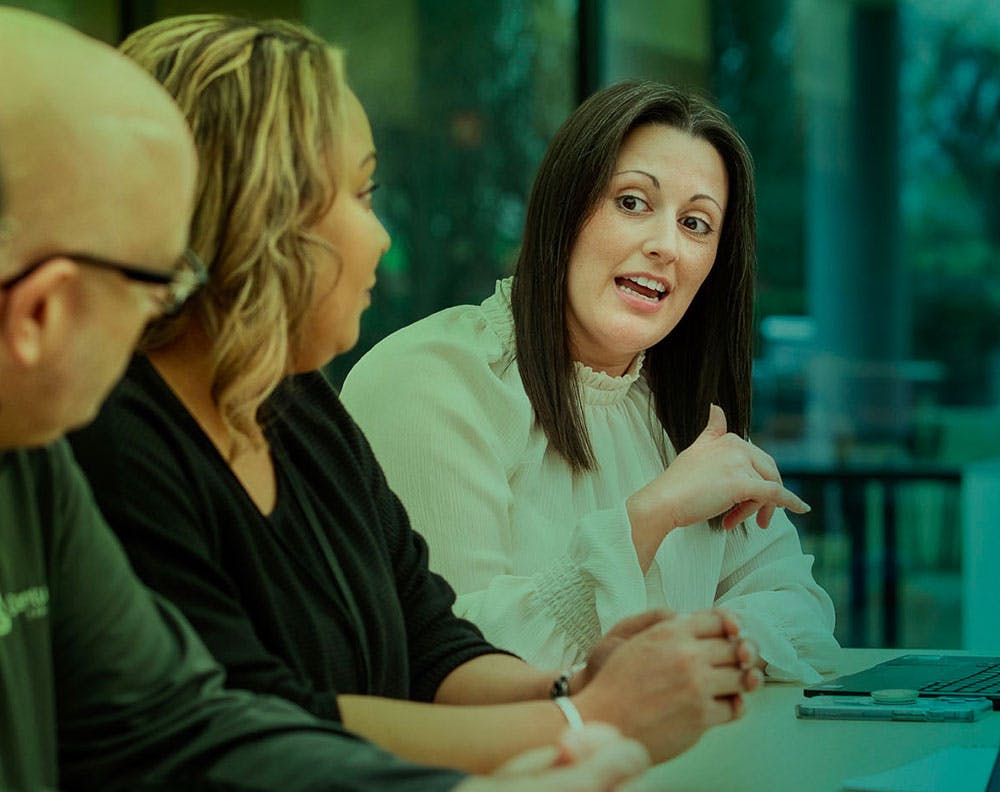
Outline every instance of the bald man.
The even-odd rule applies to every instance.
[[[196,173],[196,156],[182,115],[152,79],[105,46],[34,15],[7,9],[0,33],[0,138],[7,193],[8,262],[0,264],[0,281],[34,267],[6,296],[5,334],[11,343],[9,354],[0,356],[0,382],[7,384],[0,396],[0,444],[34,444],[52,439],[92,417],[107,390],[120,375],[142,326],[156,313],[166,287],[154,276],[171,274],[185,249]],[[95,265],[71,254],[83,254],[151,273],[152,282],[121,276],[129,270]],[[101,315],[101,324],[87,321],[89,314]]]
[[[48,19],[0,7],[0,339],[0,786],[1,790],[178,788],[438,790],[454,788],[461,774],[407,764],[350,735],[337,724],[320,722],[286,701],[223,690],[223,674],[175,608],[140,586],[102,519],[60,435],[90,419],[122,369],[145,322],[183,302],[204,279],[200,263],[185,248],[196,166],[188,129],[170,99],[154,81],[114,51]],[[640,746],[601,729],[581,733],[562,746],[521,758],[514,780],[474,779],[461,783],[464,791],[607,789],[644,767],[648,757]],[[568,769],[545,769],[573,758],[584,759]]]

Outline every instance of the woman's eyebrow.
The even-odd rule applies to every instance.
[[[701,199],[705,199],[710,201],[718,207],[720,211],[724,213],[724,211],[720,203],[716,199],[709,195],[701,193],[691,196],[690,200],[693,201]]]
[[[628,169],[614,173],[618,176],[623,174],[632,173],[638,174],[644,176],[650,180],[656,189],[660,189],[661,185],[657,177],[646,171],[639,169]],[[722,213],[724,211],[720,203],[710,195],[702,193],[698,193],[690,196],[689,201],[694,201],[702,199],[708,200],[715,204]]]
[[[637,169],[628,169],[613,174],[616,176],[628,173],[634,173],[642,175],[649,179],[657,189],[660,189],[660,181],[652,174],[643,170]]]

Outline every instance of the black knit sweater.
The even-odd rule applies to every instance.
[[[428,570],[426,544],[411,528],[401,503],[390,490],[364,436],[342,406],[333,388],[318,372],[288,379],[268,402],[266,431],[277,473],[277,503],[271,515],[262,515],[214,446],[145,357],[138,356],[92,425],[70,437],[71,443],[108,521],[117,533],[142,580],[178,605],[228,672],[228,686],[279,695],[322,717],[338,719],[337,693],[357,693],[430,701],[444,678],[459,665],[479,655],[496,651],[469,622],[452,615],[453,591],[443,579]],[[322,530],[356,606],[352,609],[311,526],[312,521]]]

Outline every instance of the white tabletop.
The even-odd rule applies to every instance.
[[[802,700],[802,685],[769,682],[764,689],[748,698],[747,714],[740,721],[710,730],[685,754],[655,767],[628,787],[629,791],[644,790],[739,792],[836,792],[844,779],[888,770],[948,746],[1000,746],[1000,712],[992,712],[980,721],[968,723],[895,722],[876,721],[802,720],[795,716],[795,704]],[[851,673],[912,650],[845,649],[839,673]]]

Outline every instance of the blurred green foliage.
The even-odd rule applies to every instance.
[[[553,56],[546,37],[558,8],[529,0],[473,0],[460,4],[431,0],[416,2],[419,47],[414,64],[417,117],[379,117],[377,108],[371,114],[379,155],[379,179],[384,187],[376,194],[376,209],[393,237],[393,248],[380,267],[371,310],[364,316],[361,341],[353,351],[336,359],[327,370],[334,382],[340,382],[355,361],[377,341],[400,327],[448,306],[479,302],[492,293],[496,279],[510,272],[522,233],[525,205],[535,169],[553,130],[553,116],[561,123],[571,92],[568,51]],[[543,56],[549,67],[546,78],[539,79],[538,62]]]

